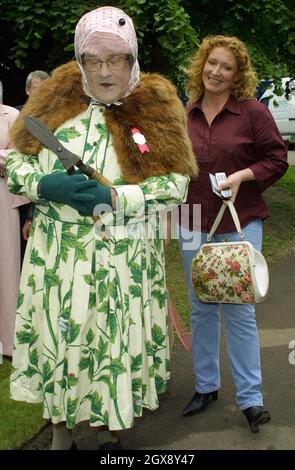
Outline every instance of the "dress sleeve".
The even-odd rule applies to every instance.
[[[150,177],[137,185],[130,185],[114,186],[118,196],[118,202],[117,209],[124,212],[124,216],[131,217],[141,217],[146,214],[151,206],[153,211],[161,211],[170,209],[186,201],[189,179],[190,177],[175,173],[165,175],[154,177]]]
[[[32,202],[45,203],[42,199],[39,198],[37,191],[38,183],[44,175],[40,168],[38,157],[35,156],[25,155],[15,150],[12,150],[7,157],[6,166],[8,178],[8,188],[11,193],[28,197]]]
[[[267,107],[263,103],[254,102],[250,113],[252,126],[254,134],[254,144],[257,157],[257,161],[249,167],[253,172],[261,190],[264,191],[282,176],[288,170],[287,155],[287,150],[273,118]]]

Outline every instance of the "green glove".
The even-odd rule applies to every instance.
[[[56,172],[45,176],[40,181],[38,187],[38,195],[43,198],[52,201],[69,205],[78,211],[84,208],[84,203],[87,202],[94,201],[94,195],[86,192],[97,185],[96,181],[89,179],[80,173],[72,175],[69,175],[64,172]]]
[[[111,190],[109,187],[102,185],[94,180],[95,185],[86,189],[83,189],[83,194],[89,196],[88,200],[84,199],[82,202],[80,198],[81,195],[79,190],[73,196],[73,200],[78,202],[79,200],[80,209],[78,209],[80,215],[85,216],[91,216],[95,215],[94,213],[94,209],[97,205],[102,204],[105,206],[101,208],[103,212],[112,212],[112,205]]]

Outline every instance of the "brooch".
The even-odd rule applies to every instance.
[[[139,149],[139,150],[142,154],[146,152],[149,152],[149,149],[146,143],[146,141],[145,137],[137,128],[133,127],[132,129],[131,127],[132,136],[134,141],[137,145]]]

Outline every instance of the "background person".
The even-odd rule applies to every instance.
[[[32,221],[34,206],[32,203],[25,205],[21,206],[19,210],[20,219],[21,235],[21,264],[22,264],[27,242],[29,235]],[[26,79],[25,90],[28,97],[50,76],[47,72],[40,70],[36,70],[29,73]],[[16,107],[20,111],[24,105],[20,105]]]
[[[187,202],[190,207],[190,227],[182,227],[180,244],[192,308],[191,321],[195,378],[195,393],[183,412],[185,417],[203,411],[212,400],[217,400],[220,383],[219,347],[220,339],[220,305],[200,303],[193,290],[190,278],[191,262],[196,253],[195,249],[186,249],[186,242],[192,234],[192,212],[194,204],[201,204],[201,234],[194,233],[194,238],[204,244],[222,203],[221,199],[212,192],[208,173],[225,172],[228,178],[219,188],[231,188],[236,207],[246,240],[252,243],[256,249],[261,250],[262,238],[262,221],[269,215],[262,192],[282,176],[288,167],[286,150],[271,114],[265,106],[253,99],[257,82],[256,77],[251,67],[248,53],[245,44],[237,38],[217,35],[205,38],[192,60],[188,73],[188,93],[190,97],[190,105],[188,109],[188,126],[193,149],[198,158],[200,173],[198,182],[190,181]],[[223,315],[228,355],[236,388],[236,401],[248,420],[253,432],[259,431],[258,424],[268,421],[271,417],[263,408],[262,385],[259,343],[254,306],[250,304],[241,305],[223,304],[221,308]],[[211,242],[219,242],[223,240],[238,240],[239,236],[230,215],[226,213]]]
[[[25,257],[19,297],[22,301],[18,309],[11,393],[14,400],[44,403],[44,417],[54,422],[52,449],[69,449],[73,445],[70,431],[79,421],[89,420],[91,426],[117,431],[132,427],[135,417],[141,417],[144,407],[154,411],[158,406],[158,394],[164,392],[170,375],[170,356],[168,340],[166,292],[163,239],[148,236],[148,210],[153,207],[156,212],[155,234],[158,234],[158,210],[170,209],[185,200],[190,175],[196,175],[196,165],[187,133],[185,113],[172,84],[159,75],[144,75],[140,80],[137,56],[137,41],[132,21],[122,10],[103,6],[83,16],[76,27],[75,48],[77,61],[61,66],[36,90],[22,113],[41,117],[65,146],[103,174],[113,184],[111,188],[88,179],[79,172],[72,176],[67,175],[55,154],[42,146],[24,129],[21,115],[12,132],[17,151],[10,154],[8,165],[10,191],[27,195],[35,204],[34,218]],[[99,439],[110,441],[100,448],[120,448],[117,438],[107,431]],[[96,206],[102,205],[106,208],[99,227],[94,224],[92,217]],[[42,117],[41,109],[47,109]]]
[[[6,173],[6,165],[7,149],[10,147],[9,142],[9,130],[13,123],[17,118],[19,113],[15,108],[2,104],[2,84],[0,80],[0,217],[1,221],[0,238],[0,343],[2,343],[2,353],[6,356],[12,356],[17,297],[19,286],[20,260],[20,234],[18,209],[20,205],[26,203],[28,199],[18,196],[14,196],[8,192]]]
[[[26,95],[29,97],[41,84],[43,81],[50,77],[50,76],[47,72],[40,70],[36,70],[29,73],[26,79],[25,88]],[[24,105],[20,105],[16,107],[19,111],[22,109]]]

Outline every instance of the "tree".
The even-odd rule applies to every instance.
[[[243,0],[239,1],[231,0],[214,1],[214,9],[210,0],[184,0],[183,4],[190,15],[192,26],[201,28],[201,37],[211,34],[237,35],[247,44],[254,67],[260,79],[278,78],[295,74],[295,41],[295,23],[294,4],[293,0],[288,1],[278,0]]]
[[[184,77],[183,68],[191,54],[195,51],[200,39],[209,34],[225,34],[236,35],[246,42],[250,51],[253,63],[258,73],[259,78],[276,78],[295,74],[294,65],[295,48],[294,44],[295,34],[295,23],[292,0],[204,0],[109,0],[107,4],[123,8],[133,18],[139,39],[139,56],[141,68],[146,71],[158,71],[170,77],[179,87],[183,86]],[[16,96],[16,89],[23,90],[25,77],[27,73],[36,68],[50,71],[60,64],[72,59],[74,55],[73,42],[75,26],[81,15],[106,2],[94,0],[15,0],[13,6],[10,0],[0,0],[1,17],[0,24],[0,38],[1,42],[0,71],[1,77],[4,81],[4,95]]]
[[[198,35],[196,30],[191,26],[189,14],[185,10],[181,0],[125,0],[121,2],[124,10],[132,17],[136,27],[139,41],[139,48],[141,61],[144,69],[164,73],[170,77],[178,86],[182,86],[184,78],[183,67],[189,58],[196,49],[198,42]]]

